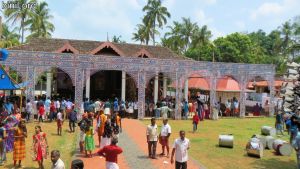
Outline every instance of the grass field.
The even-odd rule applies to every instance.
[[[61,158],[64,162],[66,168],[70,168],[71,161],[76,149],[76,141],[77,135],[73,133],[69,133],[68,130],[68,122],[64,123],[62,132],[62,136],[57,136],[56,129],[56,122],[49,123],[45,122],[46,123],[40,123],[42,129],[47,135],[48,142],[49,146],[49,154],[48,158],[44,161],[44,165],[45,169],[47,169],[51,168],[52,163],[51,162],[50,156],[50,152],[55,149],[59,150],[61,153]],[[38,168],[38,163],[32,160],[31,153],[32,151],[30,150],[32,146],[32,137],[34,133],[34,127],[39,123],[35,122],[31,122],[33,123],[27,123],[26,125],[28,132],[28,136],[26,140],[26,159],[21,163],[23,164],[25,169],[34,169]],[[1,167],[8,168],[12,168],[13,166],[12,155],[14,153],[10,152],[12,153],[7,153],[7,161],[4,166],[0,166],[1,169]]]
[[[253,134],[260,134],[260,129],[262,125],[274,126],[274,118],[247,118],[243,119],[231,118],[229,119],[221,119],[217,121],[207,120],[199,123],[197,133],[192,133],[192,124],[191,120],[185,121],[176,121],[172,120],[168,122],[172,126],[171,144],[173,144],[173,140],[179,136],[178,132],[182,129],[186,131],[186,137],[190,139],[192,148],[188,151],[190,156],[203,165],[210,169],[296,169],[296,157],[295,152],[290,156],[278,156],[274,154],[274,150],[264,150],[264,157],[261,159],[253,157],[248,157],[245,150],[246,143]],[[218,138],[219,134],[234,134],[234,149],[226,148],[222,148],[218,146]],[[287,141],[289,137],[287,135],[279,138]],[[149,119],[142,121],[145,125],[150,123]],[[158,121],[157,123],[160,127],[163,121]]]

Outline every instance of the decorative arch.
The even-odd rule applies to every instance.
[[[109,48],[113,50],[117,55],[118,53],[118,56],[125,56],[125,54],[112,43],[110,42],[105,42],[103,43],[99,46],[90,52],[90,54],[94,55],[98,53],[98,52],[102,52],[100,51],[106,48]]]
[[[143,48],[144,49],[142,49],[139,51],[134,55],[135,57],[146,58],[153,58],[153,57],[147,50]]]
[[[51,71],[52,68],[56,68],[61,70],[69,76],[72,82],[73,86],[75,86],[75,77],[75,72],[74,72],[72,73],[71,70],[66,69],[61,67],[51,66],[47,66],[49,67],[38,67],[35,69],[36,73],[36,78],[40,77],[42,73],[47,71]],[[35,80],[35,84],[39,83],[37,82],[39,81]],[[72,75],[73,73],[74,73],[74,75]]]
[[[72,46],[69,42],[66,42],[62,47],[55,51],[57,53],[68,53],[79,54],[79,51]]]

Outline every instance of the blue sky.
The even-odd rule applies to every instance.
[[[190,17],[192,21],[196,22],[201,26],[206,24],[212,32],[215,38],[220,36],[224,36],[234,32],[250,32],[262,29],[267,32],[275,29],[284,22],[300,14],[300,0],[163,0],[163,5],[167,7],[172,16],[168,23],[169,26],[174,21],[181,20],[182,17]],[[140,23],[143,16],[142,7],[146,4],[147,0],[48,0],[49,7],[54,18],[53,19],[56,29],[52,37],[61,38],[93,40],[105,41],[108,33],[110,38],[114,35],[121,35],[123,40],[129,42],[133,42],[131,38],[137,24]],[[163,32],[168,30],[164,28]]]

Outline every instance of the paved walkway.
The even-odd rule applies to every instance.
[[[162,157],[158,156],[158,159],[148,159],[148,152],[146,138],[146,126],[137,120],[129,119],[123,119],[122,124],[123,128],[123,132],[120,134],[119,141],[118,145],[122,147],[124,151],[118,158],[118,162],[121,169],[174,169],[175,165],[170,163],[170,158]],[[81,154],[78,150],[74,158],[79,158],[83,160],[85,165],[85,168],[90,169],[101,169],[105,168],[105,159],[101,157],[97,156],[93,156],[92,158],[86,158],[85,154]],[[188,163],[188,169],[200,169],[199,165],[194,162],[190,160]],[[94,153],[95,153],[99,150],[98,145],[97,133],[94,137],[97,147]],[[158,155],[161,151],[161,147],[158,143],[157,150]],[[171,145],[174,140],[170,140]],[[171,156],[171,149],[170,154]]]

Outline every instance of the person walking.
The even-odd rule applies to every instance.
[[[60,158],[60,152],[58,150],[54,150],[52,151],[51,152],[51,157],[52,165],[51,169],[65,169],[65,167],[64,163]]]
[[[97,118],[97,130],[99,145],[99,147],[101,143],[101,139],[104,132],[105,123],[107,119],[106,115],[104,114],[103,110],[100,110],[100,112]]]
[[[195,113],[193,117],[193,132],[194,134],[197,130],[197,126],[199,122],[199,117],[197,113]]]
[[[158,129],[156,124],[156,120],[155,118],[151,118],[151,124],[149,125],[148,126],[146,131],[148,147],[148,154],[149,158],[156,159],[156,150],[158,138]]]
[[[69,114],[69,126],[70,132],[75,132],[75,124],[77,120],[77,112],[78,111],[74,110]]]
[[[26,119],[28,123],[30,119],[31,117],[32,112],[33,114],[33,106],[29,99],[27,99],[26,108]]]
[[[39,122],[43,122],[45,117],[45,110],[44,105],[41,105],[39,108],[39,112],[38,116],[40,116],[38,118]]]
[[[92,152],[95,148],[94,140],[93,136],[94,134],[94,130],[92,124],[93,123],[89,120],[88,120],[86,129],[85,134],[86,135],[85,138],[85,151],[86,157],[92,157]],[[88,154],[89,151],[89,156]]]
[[[33,150],[33,160],[38,162],[39,166],[39,169],[44,169],[44,167],[43,163],[44,159],[47,159],[48,153],[48,144],[46,135],[47,134],[42,131],[41,126],[36,126],[35,129],[36,134],[33,137],[33,146],[32,144]]]
[[[14,167],[16,167],[16,164],[18,160],[18,167],[21,167],[21,161],[25,159],[26,152],[25,145],[25,139],[27,136],[27,130],[25,124],[25,120],[21,120],[18,125],[19,126],[15,129],[14,140],[13,157],[14,163]]]
[[[121,147],[117,146],[118,141],[118,137],[117,136],[113,136],[111,142],[111,144],[104,147],[98,151],[98,153],[100,156],[104,156],[106,160],[106,169],[119,169],[118,163],[117,160],[118,155],[122,153],[123,151]]]
[[[171,164],[173,164],[174,162],[174,156],[175,154],[175,169],[187,169],[188,153],[189,148],[190,150],[190,143],[189,139],[185,138],[185,131],[182,130],[179,132],[180,138],[178,138],[174,141],[172,153],[171,158]]]
[[[60,110],[57,114],[57,135],[60,135],[61,136],[62,131],[63,119],[63,115],[61,111]]]
[[[171,127],[168,123],[168,119],[164,119],[163,122],[163,124],[161,128],[161,132],[159,138],[160,138],[160,142],[162,146],[162,153],[160,155],[164,156],[165,154],[165,147],[167,151],[167,158],[169,158],[169,138],[171,134]]]
[[[189,109],[188,103],[185,99],[183,105],[184,117],[186,121],[188,119]]]
[[[283,120],[282,113],[283,112],[279,111],[276,116],[275,126],[276,130],[276,132],[278,135],[280,131],[281,135],[285,135],[283,133]]]

